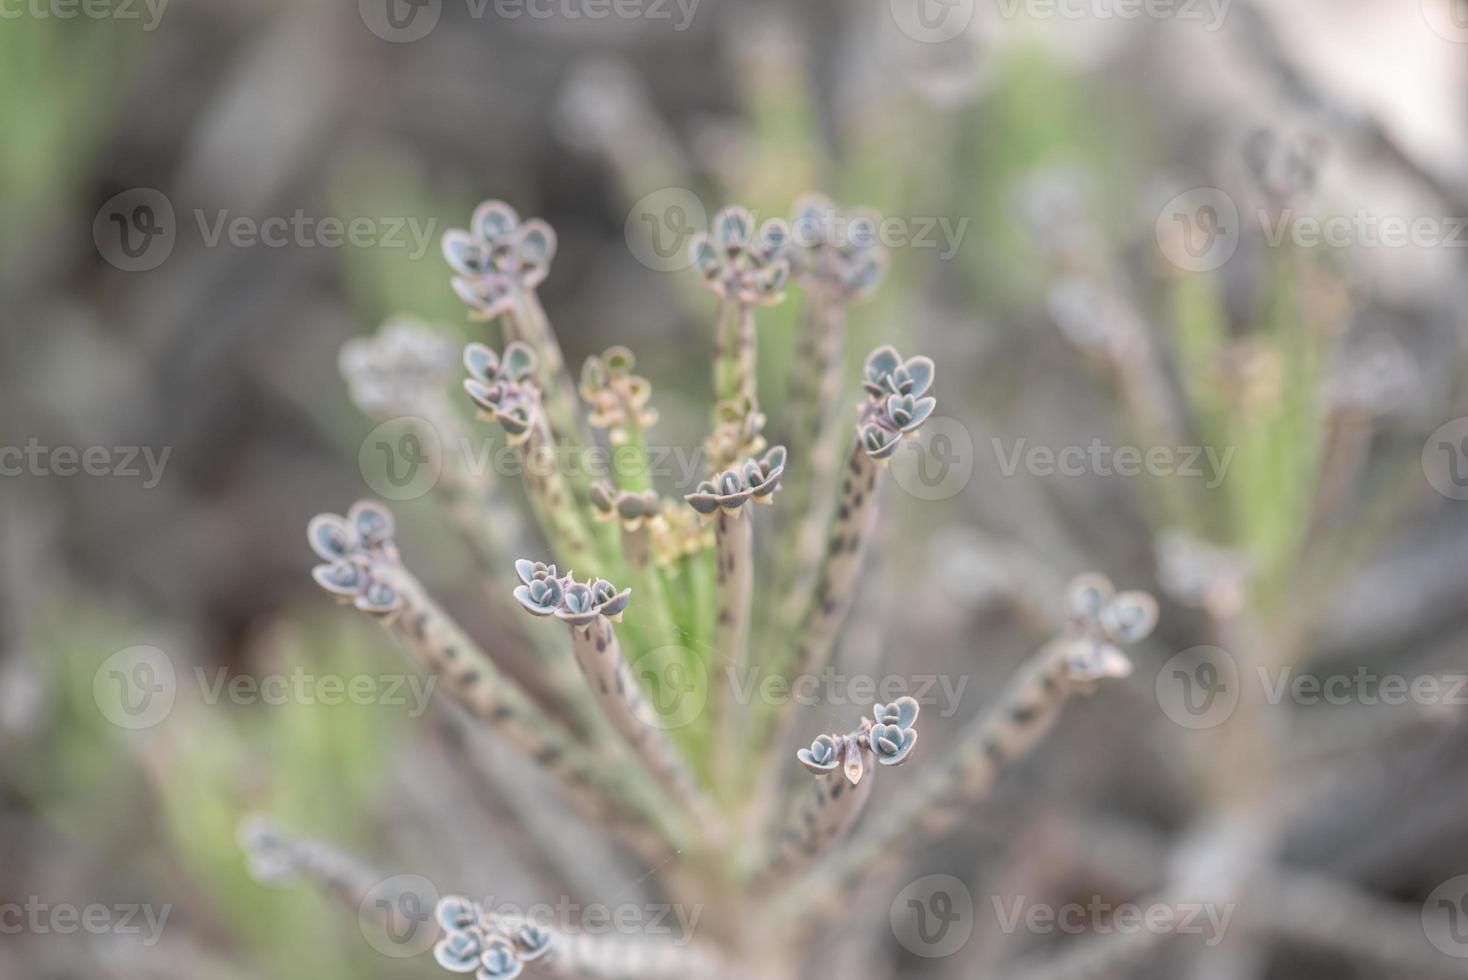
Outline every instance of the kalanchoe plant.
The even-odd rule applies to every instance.
[[[952,759],[929,761],[875,817],[862,818],[880,772],[916,759],[918,706],[910,697],[879,705],[853,730],[823,734],[797,753],[768,750],[798,719],[787,709],[741,700],[741,667],[791,683],[829,663],[852,601],[873,527],[884,463],[935,411],[933,361],[881,346],[868,357],[858,380],[840,376],[844,308],[875,285],[885,265],[866,218],[842,226],[823,202],[810,199],[797,208],[795,235],[780,221],[757,227],[742,208],[722,211],[694,251],[706,282],[719,297],[713,426],[706,478],[693,487],[658,488],[649,464],[645,433],[658,419],[631,352],[618,346],[588,360],[576,387],[534,289],[547,278],[555,240],[549,228],[493,201],[477,210],[469,231],[449,233],[443,247],[475,319],[499,322],[498,346],[472,342],[464,351],[463,397],[502,429],[516,456],[539,536],[530,560],[506,554],[496,528],[462,519],[467,502],[485,510],[509,505],[492,482],[441,481],[435,492],[492,561],[492,600],[530,613],[495,631],[486,651],[434,601],[400,555],[388,509],[368,501],[310,521],[307,539],[322,561],[312,573],[325,592],[375,617],[458,708],[446,722],[484,733],[545,775],[547,788],[583,824],[629,850],[671,892],[728,903],[717,925],[685,947],[647,937],[618,941],[491,914],[463,898],[447,898],[438,906],[440,967],[486,980],[538,973],[571,979],[618,976],[674,980],[775,975],[829,907],[921,836],[951,822],[1048,729],[1067,698],[1130,666],[1118,647],[1145,637],[1157,612],[1140,593],[1115,593],[1090,578],[1071,592],[1072,624],[960,740]],[[782,297],[792,267],[811,311],[820,377],[801,444],[846,446],[824,477],[799,453],[766,446],[756,378],[754,310]],[[440,350],[423,334],[395,329],[342,357],[355,397],[369,413],[430,403],[453,426]],[[251,840],[263,876],[303,876],[323,884],[355,908],[375,879],[355,864],[326,859],[278,834]],[[783,506],[782,486],[802,486],[802,523],[824,513],[810,544],[779,532],[754,548],[754,504]],[[617,454],[612,480],[594,480],[579,463],[603,431]],[[787,798],[783,779],[814,775],[810,793]],[[839,409],[858,382],[863,393],[854,422]],[[753,623],[769,627],[754,643]],[[495,792],[514,798],[518,783]]]

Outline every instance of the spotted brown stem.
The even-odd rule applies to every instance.
[[[718,841],[724,833],[723,821],[695,781],[664,727],[682,721],[675,716],[668,717],[648,702],[621,649],[613,623],[620,619],[630,601],[631,589],[619,591],[607,581],[595,579],[582,583],[560,576],[555,566],[521,560],[515,566],[522,584],[514,590],[516,598],[533,616],[557,618],[570,628],[574,656],[609,724],[643,762],[656,781],[695,818],[707,838]],[[654,678],[658,686],[668,681],[667,677]]]
[[[754,590],[752,504],[771,504],[787,464],[784,446],[773,447],[760,458],[747,460],[741,467],[726,471],[703,483],[685,498],[700,518],[712,522],[715,530],[715,580],[717,604],[715,631],[712,693],[716,711],[715,768],[733,786],[739,745],[738,729],[743,718],[735,694],[748,669],[748,643]]]

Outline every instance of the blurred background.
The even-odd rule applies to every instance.
[[[1358,978],[1468,976],[1468,734],[1462,722],[1468,661],[1468,402],[1464,390],[1468,219],[1468,5],[1458,0],[908,0],[771,4],[705,0],[360,0],[358,4],[24,0],[0,13],[0,835],[0,976],[20,978],[386,978],[439,975],[429,957],[375,937],[327,897],[256,883],[236,842],[241,819],[256,811],[442,888],[530,903],[546,895],[641,894],[641,869],[584,835],[575,839],[580,878],[526,859],[541,817],[475,788],[441,711],[413,698],[267,697],[261,679],[402,675],[391,639],[328,602],[310,581],[306,521],[392,487],[336,366],[340,345],[406,313],[455,340],[492,339],[451,293],[437,239],[491,196],[554,225],[561,248],[541,293],[571,363],[625,343],[656,388],[666,445],[697,447],[709,404],[713,305],[685,260],[687,235],[728,201],[780,216],[807,190],[887,215],[888,281],[852,315],[851,369],[879,341],[936,358],[940,413],[922,450],[898,461],[873,568],[840,655],[845,669],[965,680],[923,737],[933,756],[1058,624],[1063,583],[1089,569],[1162,599],[1162,620],[1130,679],[1078,704],[969,822],[811,942],[808,955],[870,977],[1049,976],[1107,931],[1107,909],[1203,873],[1244,883],[1226,936],[1175,936],[1098,977]],[[466,573],[471,553],[426,497],[395,503],[405,553],[447,606],[483,636],[495,632]],[[968,893],[964,942],[937,951],[901,927],[903,886],[941,873]],[[760,315],[762,399],[777,431],[798,315],[790,303]],[[175,674],[166,706],[139,713],[109,694],[111,671],[157,668],[159,650]],[[1076,930],[1015,927],[1005,912],[1019,906],[1087,907]],[[98,905],[95,928],[63,916]]]

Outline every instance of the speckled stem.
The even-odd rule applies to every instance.
[[[594,445],[592,437],[579,412],[575,384],[568,371],[560,345],[537,294],[534,290],[521,290],[505,317],[508,340],[520,340],[530,345],[537,355],[537,381],[553,431],[560,442],[570,441],[583,446]]]
[[[738,732],[743,713],[735,697],[748,669],[748,644],[753,595],[753,537],[751,505],[747,505],[734,512],[720,509],[714,518],[717,608],[711,700],[716,712],[714,752],[715,773],[730,786],[738,782],[733,777],[736,762],[741,755]]]
[[[757,399],[757,353],[754,314],[751,307],[730,296],[720,299],[717,315],[715,358],[715,388],[716,402],[749,400],[752,404]]]
[[[1053,727],[1069,697],[1084,689],[1070,678],[1066,649],[1054,643],[1037,653],[1017,674],[993,708],[970,723],[945,761],[928,768],[922,782],[887,808],[820,869],[820,875],[788,893],[770,910],[771,922],[787,917],[789,922],[830,913],[867,876],[880,874],[903,861],[913,848],[954,828],[969,812],[973,804],[988,794],[1004,770],[1013,762],[1034,748]]]
[[[658,819],[656,805],[635,808],[653,819],[641,819],[629,810],[625,782],[616,778],[514,684],[508,680],[448,616],[426,594],[420,583],[404,572],[396,577],[405,602],[401,611],[389,621],[389,628],[400,638],[411,655],[439,680],[440,688],[503,739],[557,779],[569,803],[586,818],[608,826],[643,859],[652,862],[668,860],[671,845],[676,848],[684,841],[683,830],[675,821]]]
[[[700,789],[673,742],[655,722],[661,716],[645,699],[639,681],[635,678],[622,652],[612,622],[599,616],[587,626],[571,626],[573,653],[607,719],[670,795],[685,806],[708,838],[715,839],[723,836],[723,820]]]
[[[770,843],[754,877],[755,887],[767,891],[810,866],[815,860],[845,838],[860,817],[870,799],[877,774],[874,758],[870,750],[863,748],[864,775],[854,786],[841,770],[814,777],[810,791],[804,795],[789,822]]]
[[[796,614],[803,609],[816,580],[821,539],[829,525],[840,458],[841,437],[845,429],[846,407],[841,402],[841,387],[846,328],[846,307],[837,294],[812,291],[802,344],[792,371],[792,391],[787,409],[792,455],[803,455],[809,464],[803,480],[788,481],[784,511],[795,525],[794,547],[784,550],[788,558],[780,581],[790,583],[787,610]]]
[[[560,561],[569,568],[588,567],[597,564],[592,551],[591,539],[585,523],[581,518],[583,511],[560,469],[550,426],[543,413],[539,413],[526,441],[517,447],[518,458],[525,487],[537,516]]]

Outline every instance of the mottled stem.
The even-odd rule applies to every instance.
[[[787,562],[779,580],[790,584],[786,612],[798,616],[803,609],[816,580],[821,537],[828,527],[846,411],[840,398],[846,327],[846,304],[828,291],[812,291],[802,343],[792,370],[792,389],[787,413],[794,453],[804,453],[809,463],[805,478],[788,485],[785,512],[795,522],[794,547],[786,550]]]
[[[575,385],[566,366],[560,345],[536,292],[532,289],[520,291],[505,315],[508,340],[519,340],[530,345],[537,355],[538,370],[536,380],[541,391],[546,411],[558,441],[583,446],[594,444],[589,430],[585,425],[578,408]]]
[[[742,713],[735,696],[748,669],[748,639],[753,597],[753,538],[751,506],[744,506],[733,512],[721,508],[714,519],[717,602],[717,612],[711,699],[717,711],[714,750],[715,771],[733,786],[733,768],[740,755],[738,731]]]
[[[880,464],[872,460],[858,443],[853,448],[843,475],[841,494],[824,553],[814,597],[805,614],[793,677],[797,677],[820,670],[826,663],[851,603],[865,550],[877,520]]]
[[[670,849],[652,828],[658,827],[675,848],[683,841],[682,827],[671,821],[656,818],[650,823],[627,812],[623,786],[617,785],[573,738],[502,674],[410,575],[402,571],[394,578],[403,596],[404,607],[388,624],[409,651],[441,684],[441,689],[507,742],[556,778],[570,804],[587,819],[612,827],[638,855],[651,862],[667,860]],[[656,813],[656,807],[639,807],[644,812]]]
[[[735,298],[726,296],[721,298],[717,313],[715,359],[715,389],[716,403],[749,401],[753,405],[757,398],[757,352],[753,308]]]
[[[538,518],[559,558],[569,567],[585,567],[596,564],[591,548],[591,541],[576,499],[560,468],[551,427],[543,413],[537,413],[526,440],[518,449],[523,481]]]
[[[948,832],[962,820],[974,803],[988,794],[1006,767],[1032,749],[1051,730],[1070,696],[1088,691],[1091,683],[1074,680],[1071,671],[1071,655],[1063,644],[1053,644],[1036,654],[1017,674],[992,710],[971,722],[944,763],[928,769],[924,781],[885,810],[821,868],[819,876],[789,893],[771,912],[771,922],[787,916],[792,921],[818,914],[823,903],[838,902],[866,876],[878,874],[902,861],[911,850],[924,841]]]
[[[806,869],[820,856],[846,837],[861,815],[871,797],[876,777],[874,757],[869,749],[861,748],[865,773],[854,786],[841,770],[814,777],[812,788],[802,799],[787,826],[775,837],[762,857],[754,878],[757,887],[765,891]]]
[[[693,815],[708,837],[718,839],[724,834],[723,821],[697,785],[674,744],[657,722],[660,716],[645,700],[640,683],[634,676],[622,652],[612,622],[599,615],[590,625],[571,625],[573,653],[599,703],[612,726],[644,762],[658,782]]]

